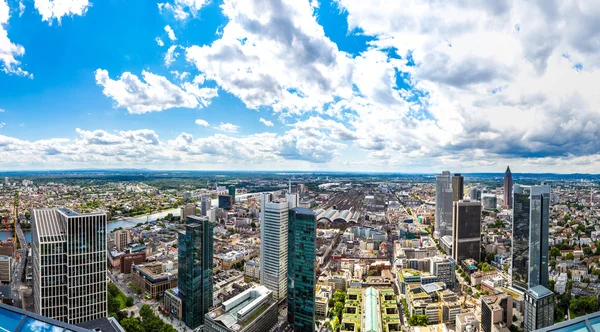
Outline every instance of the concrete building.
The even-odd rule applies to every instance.
[[[35,310],[38,314],[72,324],[78,324],[97,319],[107,317],[107,265],[106,261],[107,249],[107,238],[106,229],[107,217],[105,213],[80,214],[65,208],[59,209],[34,209],[32,215],[32,248],[33,270],[33,289]]]
[[[469,258],[475,259],[478,263],[480,261],[481,243],[481,202],[458,201],[454,202],[453,217],[453,235],[452,256],[456,262],[460,262]]]
[[[120,255],[119,258],[120,263],[119,265],[121,273],[128,274],[132,273],[132,266],[134,265],[143,264],[146,260],[146,252],[139,252],[137,253],[133,253]]]
[[[482,193],[481,189],[477,187],[473,187],[470,189],[469,196],[470,200],[473,201],[481,201],[481,197]]]
[[[114,241],[116,249],[120,252],[124,250],[131,241],[131,238],[129,230],[118,230],[113,233],[114,237]]]
[[[178,276],[177,265],[170,262],[164,263],[158,262],[144,264],[132,265],[132,283],[141,288],[144,293],[144,296],[148,299],[155,299],[163,295],[169,289],[177,287],[178,283]]]
[[[452,177],[452,179],[453,201],[456,202],[464,199],[464,177],[459,173],[455,173]]]
[[[435,216],[434,235],[439,238],[446,236],[451,236],[452,232],[452,211],[453,191],[451,186],[450,171],[445,171],[440,175],[436,175],[436,194],[435,198],[436,202],[435,211]]]
[[[178,287],[180,296],[183,301],[183,320],[188,327],[194,329],[203,324],[205,315],[213,304],[213,225],[204,217],[188,216],[186,220],[186,226],[185,233],[179,233],[178,238],[178,250],[179,278]]]
[[[441,257],[438,256],[431,258],[430,271],[431,274],[437,276],[439,281],[444,282],[448,289],[453,289],[455,285],[455,272],[456,262],[450,257]]]
[[[0,283],[9,284],[11,283],[12,277],[12,257],[8,256],[0,256]]]
[[[246,277],[251,278],[255,280],[260,280],[260,264],[253,260],[249,260],[251,261],[246,262],[244,266],[244,273]]]
[[[500,330],[503,328],[508,328],[512,325],[513,307],[513,299],[511,295],[504,293],[494,295],[484,296],[481,299],[481,330],[484,332],[492,332],[496,330]]]
[[[491,194],[486,194],[482,195],[482,202],[484,210],[490,211],[496,209],[497,205],[497,199],[495,195]]]
[[[504,206],[511,208],[513,207],[512,202],[513,204],[513,183],[512,174],[510,169],[508,165],[507,168],[504,174]]]
[[[202,196],[201,201],[201,215],[207,217],[209,216],[209,213],[211,209],[211,204],[212,202],[211,197],[207,196]]]
[[[524,305],[524,331],[529,332],[554,325],[553,324],[554,318],[554,293],[543,286],[539,285],[527,290],[524,295],[525,304]]]
[[[289,210],[288,237],[287,299],[288,305],[288,321],[295,331],[303,331],[314,330],[315,326],[315,309],[316,267],[315,268],[316,226],[317,222],[315,213],[311,210],[304,208],[296,207]]]
[[[181,320],[183,312],[183,302],[180,296],[178,288],[173,288],[167,290],[164,294],[163,301],[163,305],[164,309],[168,312],[174,317]]]
[[[568,281],[568,277],[567,273],[560,273],[555,283],[554,292],[560,294],[564,294],[566,291]]]
[[[270,331],[276,326],[278,321],[277,302],[272,297],[272,292],[264,286],[257,286],[244,291],[238,295],[224,302],[216,309],[206,314],[204,332],[263,332]]]
[[[550,187],[546,185],[534,186],[527,186],[513,185],[513,231],[511,251],[512,255],[511,278],[512,286],[522,291],[540,285],[548,287],[549,242]]]
[[[15,238],[9,238],[5,241],[0,241],[0,255],[13,257],[16,250],[16,243],[14,239]]]
[[[186,220],[187,216],[191,216],[196,215],[196,204],[195,204],[189,203],[191,204],[186,204],[180,207],[180,221],[182,221],[182,222]]]
[[[476,316],[472,313],[466,313],[462,314],[457,314],[455,324],[456,327],[455,332],[480,332],[480,323]]]
[[[329,300],[332,296],[333,292],[333,287],[329,285],[316,285],[315,304],[315,316],[318,317],[323,318],[327,317],[329,308],[328,304]]]
[[[290,205],[286,200],[271,201],[271,194],[261,194],[261,237],[260,260],[261,274],[260,283],[273,292],[272,297],[277,300],[281,300],[285,298],[287,294],[288,244],[288,217]]]

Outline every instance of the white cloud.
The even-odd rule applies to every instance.
[[[161,38],[157,37],[156,36],[155,40],[158,46],[163,47],[164,45],[164,43]]]
[[[4,109],[0,109],[0,113],[4,113],[6,111]]]
[[[224,123],[222,121],[220,125],[215,127],[215,129],[226,132],[235,133],[239,128],[239,126],[231,124],[232,123]]]
[[[19,4],[19,17],[21,17],[23,15],[26,8],[22,1],[20,1]]]
[[[62,17],[67,16],[74,16],[76,15],[83,16],[91,6],[91,3],[87,0],[34,0],[34,6],[38,12],[42,17],[42,21],[48,21],[50,26],[55,18],[60,26]]]
[[[0,129],[4,127],[6,124],[7,123],[1,122],[0,123]]]
[[[167,34],[169,39],[172,41],[178,40],[172,28],[168,25],[167,24],[164,28]]]
[[[142,73],[143,82],[134,74],[126,72],[121,75],[118,80],[112,80],[109,76],[108,71],[101,69],[97,69],[95,73],[96,83],[103,88],[104,95],[113,99],[118,107],[126,108],[130,114],[141,114],[154,111],[162,111],[166,109],[183,107],[188,108],[200,108],[208,106],[212,98],[217,97],[217,90],[213,88],[203,88],[191,83],[185,83],[180,87],[168,81],[165,77],[144,71]]]
[[[169,47],[166,53],[164,59],[166,68],[167,67],[169,67],[176,59],[179,55],[179,54],[176,50],[178,46],[177,45],[173,45]]]
[[[173,0],[173,1],[162,3],[158,3],[158,7],[161,14],[165,10],[171,12],[175,18],[181,20],[185,20],[191,15],[196,18],[198,14],[202,7],[209,4],[210,0]]]
[[[25,54],[25,50],[23,46],[13,43],[9,38],[7,28],[10,16],[10,12],[8,4],[5,0],[0,0],[0,70],[8,74],[14,74],[31,78],[33,78],[33,75],[24,70],[21,66],[21,62],[17,58],[22,56]]]
[[[23,127],[25,126],[25,123],[21,122],[23,123],[19,123],[18,126]]]
[[[275,124],[271,121],[265,119],[261,117],[259,121],[265,125],[265,126],[269,127],[273,127],[274,125]]]
[[[209,123],[207,121],[200,119],[196,119],[195,122],[195,124],[200,126],[207,127],[209,126]]]

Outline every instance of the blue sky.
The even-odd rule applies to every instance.
[[[599,32],[593,22],[600,17],[600,9],[585,3],[559,1],[560,14],[550,13],[545,2],[533,3],[521,8],[511,1],[501,3],[490,1],[475,5],[376,1],[372,4],[353,0],[313,1],[115,0],[0,0],[0,169],[39,169],[109,167],[144,167],[162,169],[274,169],[430,172],[448,168],[460,171],[500,171],[508,164],[522,172],[597,172],[600,145],[599,96],[591,86],[598,81],[599,47],[587,38]],[[567,29],[557,29],[565,22],[575,22]]]

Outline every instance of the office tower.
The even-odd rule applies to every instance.
[[[527,332],[533,331],[553,325],[554,317],[554,293],[543,286],[539,285],[527,290],[524,295],[524,331]]]
[[[213,225],[205,218],[194,216],[187,216],[185,233],[178,234],[178,286],[183,304],[183,320],[188,327],[195,329],[204,323],[204,317],[212,303],[213,297]]]
[[[481,330],[484,332],[491,332],[497,330],[502,330],[502,328],[510,328],[512,324],[513,311],[513,299],[511,295],[504,293],[487,296],[483,296],[481,300]],[[497,328],[493,327],[497,324]]]
[[[513,187],[513,183],[512,174],[510,169],[507,165],[507,168],[504,174],[504,205],[509,208],[512,208],[513,204],[513,197],[512,193]]]
[[[471,201],[481,201],[481,189],[477,187],[472,187],[470,190],[469,196]]]
[[[261,266],[261,284],[265,286],[274,293],[272,295],[275,300],[281,300],[286,297],[287,289],[287,271],[288,227],[288,211],[289,209],[287,201],[270,201],[270,194],[261,194],[261,246],[260,250]]]
[[[452,234],[452,210],[453,192],[451,187],[450,172],[445,170],[441,175],[436,175],[436,191],[435,230],[435,235],[440,238],[444,236]]]
[[[209,212],[211,209],[211,198],[206,196],[202,196],[201,203],[201,215],[204,216],[208,216]]]
[[[8,256],[4,256],[0,255],[0,283],[6,284],[10,284],[12,281],[12,271],[13,273],[12,266],[13,262],[12,257]]]
[[[527,186],[513,185],[513,233],[511,249],[512,255],[511,281],[512,286],[523,291],[538,285],[548,287],[548,265],[549,251],[548,240],[549,236],[550,190],[549,185]]]
[[[315,257],[316,227],[316,216],[313,211],[305,208],[296,207],[289,210],[288,239],[287,299],[288,303],[288,321],[295,331],[313,331],[315,324],[315,294],[316,280]]]
[[[130,233],[129,230],[118,230],[113,233],[114,235],[114,241],[117,251],[123,251],[131,241]]]
[[[233,206],[232,201],[232,197],[229,195],[219,195],[218,198],[218,207],[224,210],[231,210]]]
[[[247,332],[270,331],[278,324],[278,312],[277,302],[271,298],[272,292],[264,286],[255,286],[224,302],[217,308],[206,314],[204,332]]]
[[[486,210],[492,210],[496,209],[497,203],[497,199],[495,195],[491,194],[485,194],[487,195],[483,195],[482,200],[483,208]]]
[[[235,203],[236,189],[236,187],[232,185],[231,184],[228,188],[228,192],[230,197],[231,195],[232,203]]]
[[[457,202],[455,201],[463,200],[464,192],[464,177],[459,173],[455,173],[452,178],[453,200],[453,201]]]
[[[80,214],[65,208],[58,209],[34,209],[32,215],[32,242],[34,306],[37,314],[72,324],[79,324],[107,316],[107,270],[106,255],[107,251],[106,236],[106,228],[107,218],[105,213],[98,213]]]
[[[430,269],[430,273],[438,277],[438,280],[445,283],[448,289],[454,289],[455,281],[455,271],[456,263],[453,258],[450,257],[444,258],[438,256],[430,258],[431,262]]]
[[[187,216],[191,216],[196,215],[196,204],[190,203],[191,204],[186,204],[180,207],[180,221],[182,222],[186,220],[187,218]]]
[[[481,241],[481,202],[459,201],[454,203],[453,216],[453,226],[452,230],[453,238],[453,245],[452,252],[454,260],[459,264],[465,259],[471,258],[480,263]]]
[[[4,185],[7,185],[8,187],[9,183],[9,178],[8,177],[4,177]]]

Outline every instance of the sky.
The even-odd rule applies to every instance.
[[[581,0],[480,1],[288,0],[0,0],[0,170],[123,168],[211,170],[288,170],[406,172],[503,172],[508,164],[514,172],[600,173],[600,2]]]

